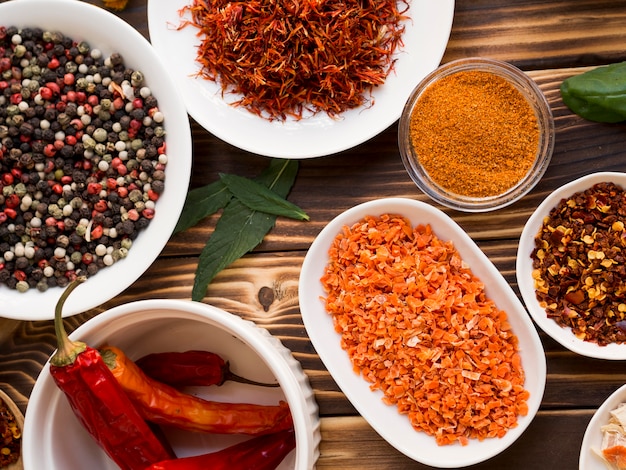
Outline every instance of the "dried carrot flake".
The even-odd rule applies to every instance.
[[[335,239],[329,252],[329,262],[321,279],[326,293],[325,308],[332,315],[335,329],[341,336],[341,346],[349,354],[354,370],[368,381],[372,390],[382,390],[384,403],[396,406],[400,413],[407,415],[414,429],[434,436],[438,445],[457,443],[465,446],[470,440],[504,436],[507,430],[517,425],[518,416],[527,415],[529,393],[524,387],[525,376],[518,350],[518,340],[511,330],[506,316],[485,293],[483,284],[463,261],[452,243],[440,240],[428,225],[411,226],[410,222],[401,216],[386,214],[379,217],[368,216],[351,227],[345,227]]]

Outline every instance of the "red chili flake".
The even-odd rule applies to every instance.
[[[561,326],[571,328],[572,333],[582,340],[603,346],[611,343],[626,344],[626,190],[612,182],[601,182],[561,200],[544,219],[541,227],[535,237],[535,246],[531,255],[533,262],[533,280],[537,299],[547,315]]]
[[[19,459],[21,447],[22,434],[17,419],[4,400],[0,399],[0,441],[2,450],[0,453],[0,469],[15,463]]]
[[[408,6],[407,0],[384,0],[373,2],[364,2],[357,0],[326,0],[271,2],[256,0],[235,2],[226,0],[194,0],[192,4],[180,10],[181,15],[190,12],[192,19],[181,24],[180,29],[190,25],[197,28],[201,43],[198,49],[197,60],[202,67],[197,76],[220,83],[223,95],[229,91],[243,96],[233,103],[269,120],[285,120],[289,115],[300,120],[305,113],[325,112],[333,118],[346,110],[373,103],[371,96],[373,88],[384,83],[395,62],[393,55],[397,47],[402,45],[403,23]]]

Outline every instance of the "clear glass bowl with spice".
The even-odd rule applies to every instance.
[[[515,202],[529,192],[541,178],[550,162],[554,145],[554,124],[551,109],[544,95],[534,81],[519,69],[505,62],[484,58],[465,58],[445,64],[424,78],[413,91],[406,104],[399,122],[399,147],[403,162],[411,178],[424,193],[440,204],[458,210],[469,212],[481,212],[499,209]]]

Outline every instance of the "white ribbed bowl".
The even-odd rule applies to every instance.
[[[120,347],[133,361],[149,353],[197,349],[215,352],[228,361],[234,373],[259,382],[278,382],[281,388],[267,388],[230,382],[218,387],[194,387],[193,392],[208,399],[227,402],[244,402],[272,405],[283,399],[290,405],[296,436],[296,449],[289,454],[278,468],[282,470],[309,470],[315,467],[320,439],[318,408],[306,375],[289,350],[266,330],[225,311],[203,303],[178,300],[145,300],[118,306],[89,320],[69,336],[73,339],[80,339],[95,348],[106,343]],[[36,382],[27,409],[24,430],[23,450],[24,468],[28,470],[83,470],[116,470],[116,466],[95,443],[75,418],[64,396],[52,381],[47,363]],[[243,440],[244,436],[219,435],[167,430],[167,436],[179,457],[211,452]]]

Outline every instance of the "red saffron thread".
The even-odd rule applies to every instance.
[[[201,41],[196,59],[202,67],[197,76],[220,83],[222,94],[233,93],[243,96],[232,103],[269,120],[286,120],[288,116],[299,120],[306,114],[326,113],[334,118],[344,111],[364,105],[373,105],[372,89],[384,83],[395,63],[394,52],[402,45],[403,21],[407,20],[408,0],[254,0],[234,2],[226,0],[193,0],[192,4],[180,9],[181,16],[189,11],[192,19],[182,23],[179,28],[194,26]]]

